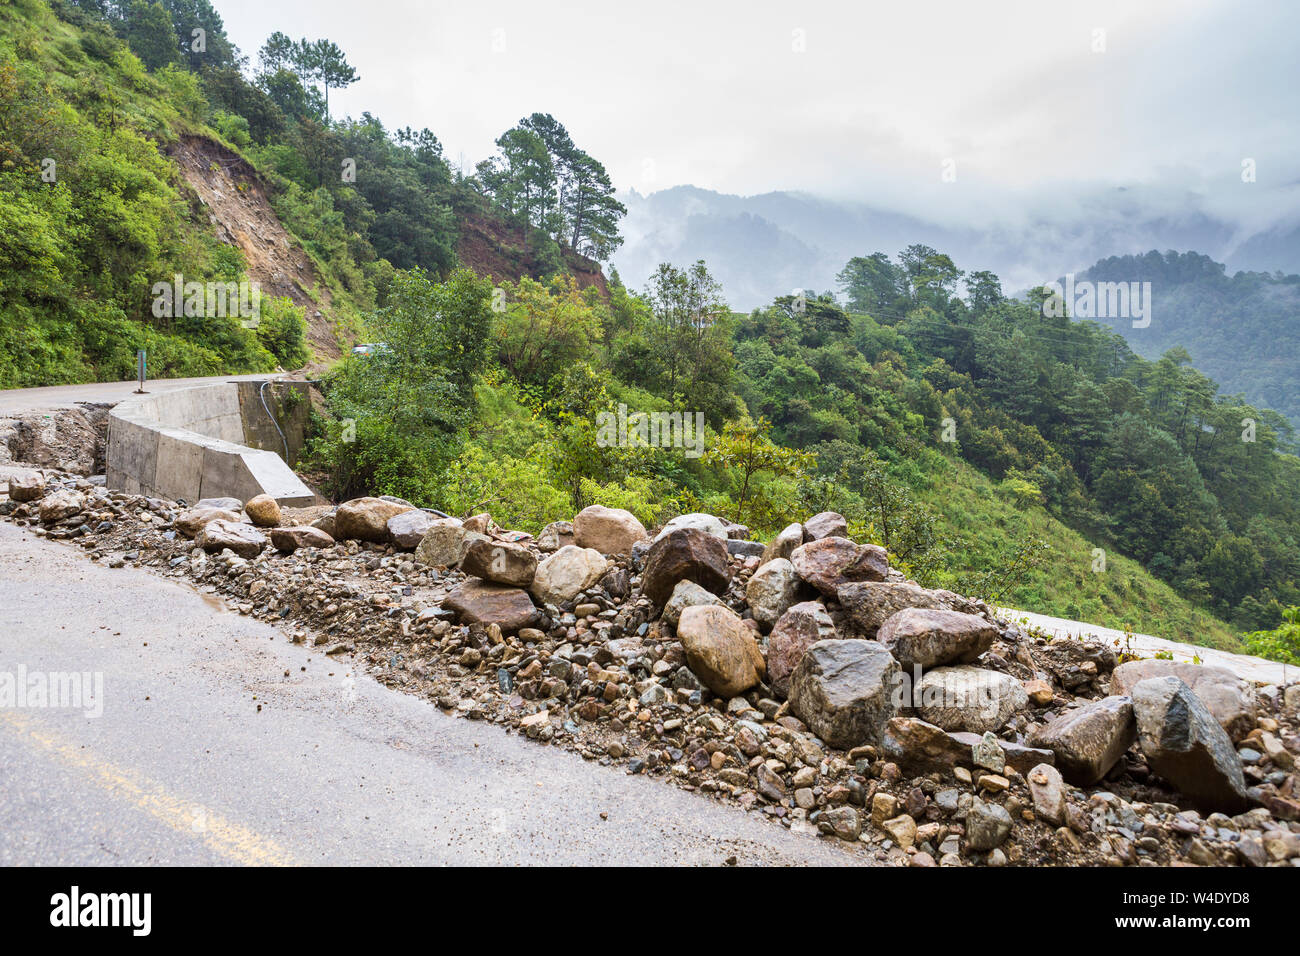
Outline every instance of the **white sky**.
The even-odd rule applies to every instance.
[[[1300,3],[1204,0],[873,2],[628,2],[345,0],[214,0],[232,38],[251,59],[271,31],[337,41],[362,77],[350,90],[330,94],[334,114],[375,112],[388,128],[428,126],[443,141],[448,159],[472,164],[492,152],[494,137],[532,111],[550,112],[566,125],[577,143],[606,164],[618,188],[646,192],[686,183],[741,195],[792,188],[950,219],[974,219],[1010,205],[1051,205],[1103,185],[1139,186],[1176,211],[1190,190],[1210,209],[1238,221],[1268,222],[1300,193],[1300,126],[1295,98],[1300,86]],[[1247,156],[1257,162],[1259,189],[1242,189],[1240,164]],[[957,182],[940,180],[945,159],[956,162]],[[1095,30],[1104,30],[1105,52],[1094,52]],[[803,31],[805,50],[796,53],[796,30]]]

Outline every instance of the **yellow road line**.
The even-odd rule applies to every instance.
[[[0,722],[14,729],[20,738],[75,768],[87,772],[92,781],[111,794],[129,803],[177,831],[191,835],[212,849],[238,864],[257,866],[290,866],[298,864],[288,852],[270,840],[239,824],[230,821],[206,807],[178,799],[160,786],[128,770],[99,759],[86,749],[36,725],[32,720],[10,709],[0,709]]]

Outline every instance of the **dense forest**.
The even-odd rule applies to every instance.
[[[166,153],[182,135],[210,137],[246,160],[268,186],[275,213],[315,264],[338,336],[384,343],[373,355],[347,357],[324,373],[328,412],[319,417],[310,468],[329,494],[392,493],[455,513],[489,509],[500,523],[534,531],[593,502],[630,509],[648,524],[694,509],[725,515],[764,536],[811,512],[831,508],[848,516],[853,535],[887,545],[897,564],[919,579],[1022,607],[1233,647],[1236,632],[1274,628],[1300,599],[1300,466],[1288,417],[1221,392],[1178,348],[1142,359],[1111,329],[1044,311],[1041,294],[1011,300],[993,273],[961,270],[944,253],[921,245],[853,258],[841,272],[839,292],[783,297],[749,314],[734,314],[705,262],[661,265],[643,290],[628,290],[617,277],[583,288],[570,268],[577,259],[606,259],[618,245],[622,210],[605,169],[548,113],[531,113],[496,140],[497,154],[468,173],[450,166],[433,131],[385,128],[376,116],[331,117],[328,94],[359,79],[336,43],[272,33],[252,62],[231,44],[208,0],[15,2],[0,6],[0,387],[129,377],[135,348],[148,348],[168,375],[262,370],[306,361],[304,305],[284,300],[265,306],[261,324],[154,316],[149,291],[158,278],[239,279],[247,272],[239,251],[219,241]],[[602,414],[699,411],[705,421],[704,451],[599,440]],[[517,266],[511,275],[475,273],[460,251],[466,222],[485,224]]]
[[[1295,370],[1300,367],[1300,275],[1241,271],[1228,276],[1224,265],[1196,252],[1151,252],[1138,256],[1118,256],[1102,259],[1079,277],[1095,281],[1150,281],[1154,307],[1151,325],[1134,329],[1130,323],[1116,322],[1115,328],[1141,356],[1154,359],[1173,347],[1184,348],[1195,366],[1220,383],[1224,391],[1243,394],[1252,404],[1269,407],[1287,415],[1293,425],[1300,425],[1300,391],[1296,389]]]

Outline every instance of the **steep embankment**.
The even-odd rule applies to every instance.
[[[516,281],[522,277],[535,275],[539,268],[532,254],[521,242],[518,228],[510,226],[498,216],[485,212],[472,212],[461,220],[457,251],[461,264],[481,275],[498,280]],[[596,287],[603,298],[608,299],[608,284],[599,263],[566,249],[562,253],[564,267],[574,276],[580,288]]]
[[[303,308],[307,324],[307,337],[318,359],[333,360],[342,354],[338,334],[330,317],[333,296],[320,279],[308,255],[272,210],[265,181],[242,156],[208,138],[186,134],[166,151],[186,184],[196,193],[219,240],[240,250],[249,280],[260,284],[264,295],[286,296]]]

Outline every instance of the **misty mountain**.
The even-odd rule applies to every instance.
[[[1115,189],[1058,205],[1068,214],[1028,214],[1020,220],[990,221],[979,226],[947,224],[894,211],[879,205],[838,201],[798,192],[776,192],[741,197],[685,185],[645,195],[630,191],[620,196],[629,210],[622,228],[626,241],[613,260],[625,284],[639,289],[660,261],[684,264],[703,258],[720,281],[733,308],[749,311],[797,288],[819,291],[835,289],[835,276],[850,257],[881,251],[893,255],[911,243],[924,243],[950,255],[961,269],[995,271],[1008,291],[1020,290],[1070,271],[1080,272],[1103,258],[1162,249],[1195,249],[1227,265],[1228,270],[1300,272],[1300,227],[1290,225],[1252,234],[1189,203],[1192,212],[1165,213],[1142,201],[1134,190]]]

